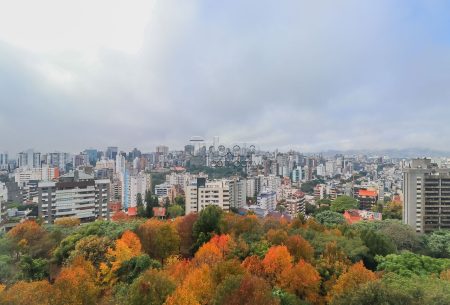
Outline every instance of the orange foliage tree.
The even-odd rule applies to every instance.
[[[263,279],[252,275],[246,275],[242,279],[238,288],[233,291],[223,300],[221,305],[277,305],[280,303],[278,301],[272,294],[270,285]]]
[[[314,255],[314,249],[310,244],[309,242],[299,235],[293,235],[288,238],[286,242],[286,245],[289,251],[294,258],[294,259],[297,263],[300,259],[302,259],[309,262],[313,259]]]
[[[180,242],[180,253],[182,256],[187,258],[192,256],[191,250],[195,242],[193,235],[193,225],[198,218],[198,214],[191,213],[183,217],[177,224],[177,231],[179,232]]]
[[[203,265],[201,264],[213,265],[223,260],[223,255],[221,249],[214,243],[209,242],[201,246],[194,256],[193,263],[198,266]]]
[[[209,242],[215,245],[219,248],[221,252],[223,257],[225,257],[230,254],[230,253],[235,245],[235,243],[232,237],[228,234],[224,234],[220,235],[214,235]]]
[[[312,303],[317,302],[319,295],[320,285],[321,279],[319,274],[315,268],[310,264],[304,261],[305,260],[300,260],[294,267],[285,269],[281,275],[281,287],[287,291],[295,294],[302,299],[306,299]]]
[[[49,239],[48,234],[36,221],[32,220],[27,220],[16,226],[7,233],[7,236],[13,240],[16,244],[16,253],[17,257],[22,253],[27,253],[34,257],[37,256],[48,256],[51,248],[51,244]]]
[[[264,258],[262,262],[265,273],[269,281],[273,286],[279,282],[281,275],[286,269],[290,269],[292,266],[292,257],[289,252],[286,246],[272,246],[268,251]]]
[[[52,298],[52,287],[48,281],[39,281],[31,282],[19,281],[7,289],[0,293],[0,304],[17,305],[50,305],[54,304]]]
[[[77,257],[73,261],[71,265],[62,269],[54,284],[54,290],[55,302],[51,304],[63,305],[96,304],[100,293],[100,289],[96,284],[96,271],[92,264],[81,257]]]
[[[164,259],[179,252],[180,243],[180,239],[176,228],[169,223],[154,219],[150,219],[143,224],[138,228],[138,232],[144,251],[151,257],[160,260],[163,265]]]
[[[448,270],[445,270],[441,272],[439,277],[440,277],[441,280],[450,281],[450,269],[446,269]]]
[[[260,260],[258,256],[255,255],[247,257],[242,263],[242,266],[251,274],[256,276],[263,277],[265,274],[264,267],[261,260]]]
[[[361,261],[349,267],[348,271],[341,275],[338,279],[336,283],[333,287],[329,294],[329,299],[331,300],[334,298],[338,297],[346,292],[350,291],[357,290],[361,285],[371,281],[376,281],[377,277],[375,273],[365,268]]]
[[[198,268],[194,269],[186,276],[184,281],[181,286],[177,288],[174,294],[180,296],[184,296],[191,302],[197,301],[199,304],[204,305],[209,304],[212,299],[215,290],[215,286],[213,280],[211,268],[208,265],[204,264]],[[183,304],[181,303],[175,303],[174,299],[169,297],[168,304]]]
[[[168,258],[164,267],[165,271],[178,283],[182,283],[187,275],[190,271],[192,265],[190,260],[186,259],[181,259],[178,257],[174,256]]]

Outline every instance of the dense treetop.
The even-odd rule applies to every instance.
[[[63,220],[54,225],[41,225],[34,221],[26,221],[0,237],[0,305],[93,304],[163,304],[230,305],[235,304],[332,305],[349,304],[450,304],[450,232],[441,231],[425,236],[419,236],[412,229],[394,220],[361,223],[349,225],[344,222],[341,214],[332,210],[321,211],[313,218],[298,217],[290,221],[271,218],[260,219],[253,215],[244,216],[223,212],[215,207],[208,207],[200,213],[176,217],[166,221],[151,218],[123,219],[111,222],[103,221],[82,225],[71,219]]]

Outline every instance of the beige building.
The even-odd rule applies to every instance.
[[[186,214],[199,212],[207,206],[210,205],[215,205],[220,207],[225,211],[229,211],[230,207],[230,195],[229,186],[227,181],[208,181],[204,178],[198,178],[196,184],[190,185],[185,188],[186,202]]]

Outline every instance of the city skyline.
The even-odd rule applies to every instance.
[[[84,147],[139,147],[148,151],[160,142],[174,148],[195,133],[210,138],[219,134],[224,142],[258,142],[268,149],[314,152],[330,150],[406,148],[413,147],[450,151],[449,126],[443,123],[450,114],[446,103],[450,96],[448,71],[450,67],[447,11],[450,4],[443,2],[411,1],[407,2],[379,1],[375,2],[347,1],[337,5],[331,1],[318,3],[291,1],[277,3],[261,1],[214,3],[203,1],[140,1],[131,3],[103,1],[67,3],[45,0],[38,3],[29,1],[4,2],[0,11],[0,112],[1,148],[15,153],[31,146],[41,151],[51,147],[59,151],[76,151]]]

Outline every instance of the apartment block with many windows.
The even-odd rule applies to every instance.
[[[417,232],[426,233],[442,229],[450,229],[450,169],[446,168],[439,168],[428,159],[415,159],[409,168],[405,168],[403,174],[404,207],[403,214],[403,222],[413,227]]]

